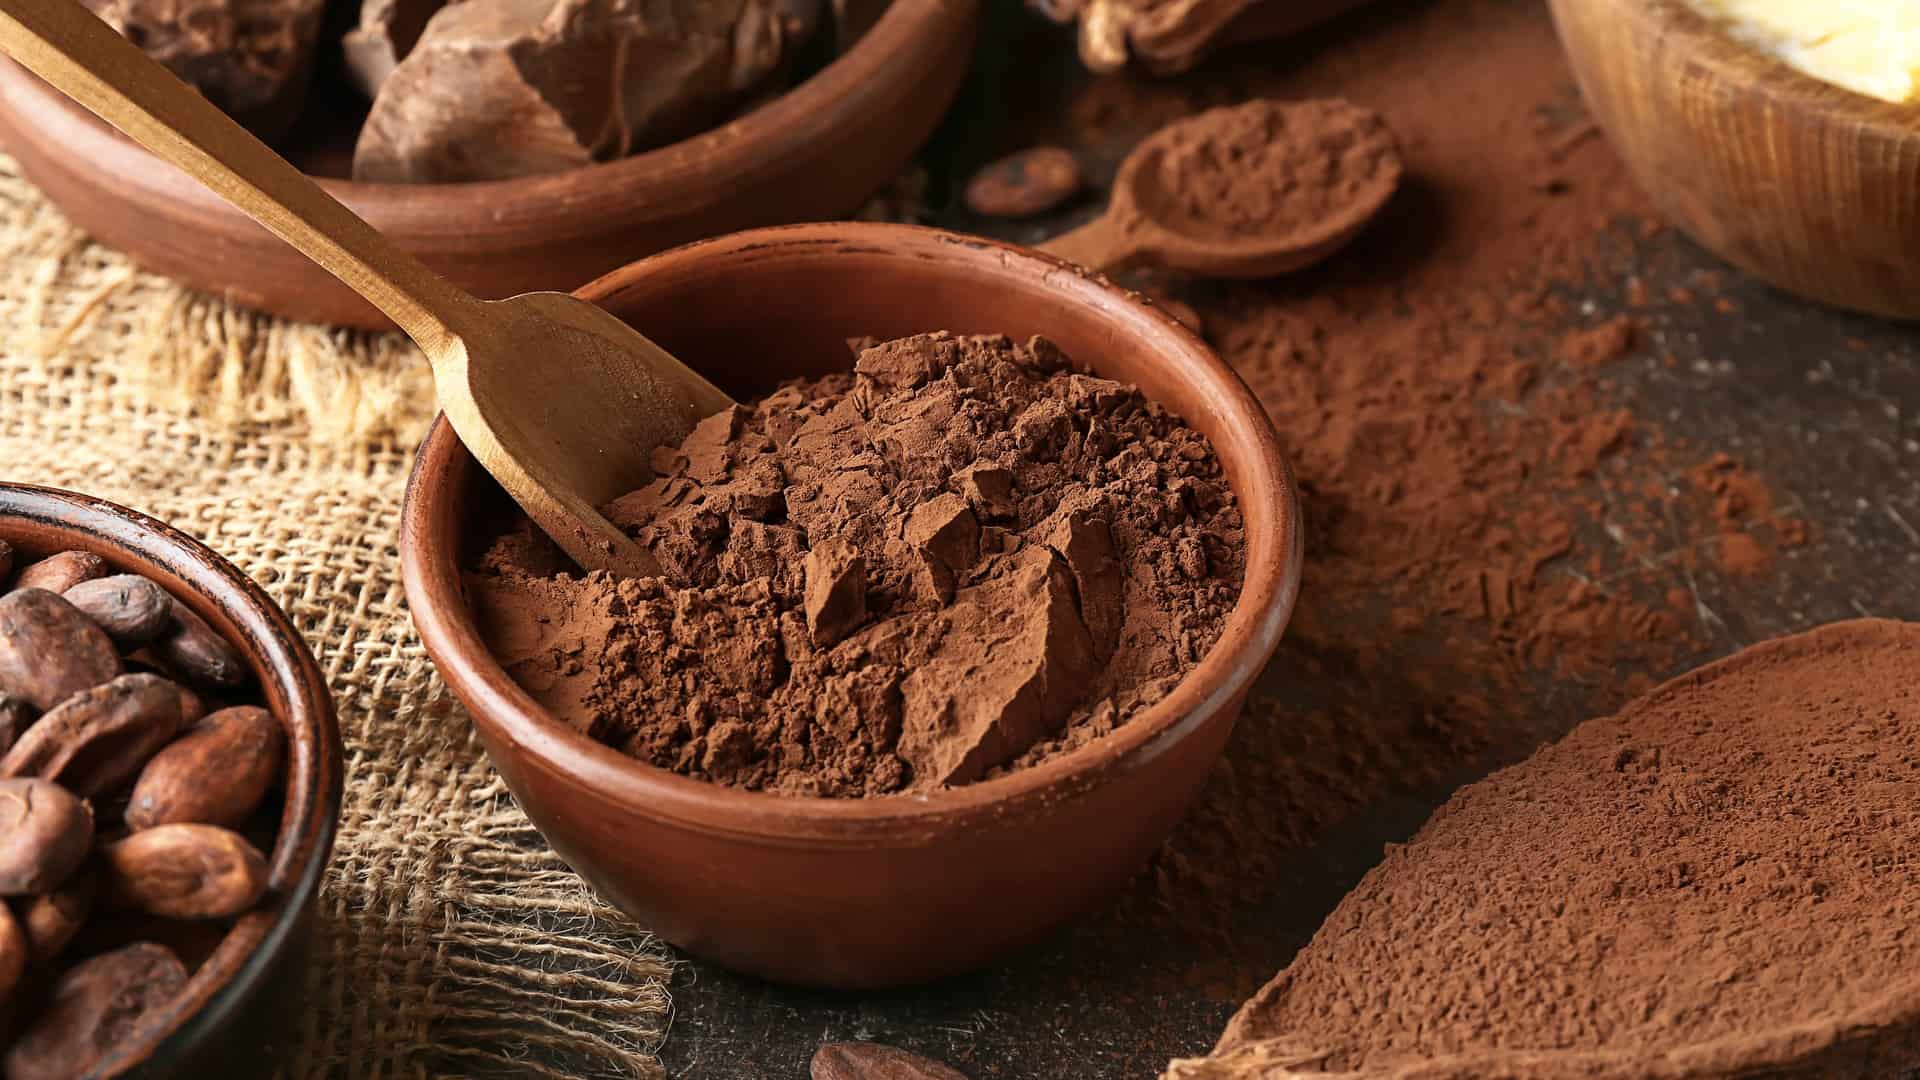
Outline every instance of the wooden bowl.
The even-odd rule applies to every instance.
[[[1550,0],[1559,34],[1590,108],[1635,176],[1665,215],[1704,247],[1782,289],[1835,306],[1903,318],[1920,317],[1920,105],[1889,103],[1826,84],[1737,39],[1678,0]]]
[[[0,483],[0,537],[18,549],[23,561],[66,550],[92,551],[120,572],[141,574],[162,585],[241,650],[254,674],[267,708],[286,726],[288,761],[279,831],[269,857],[270,887],[261,906],[236,921],[167,1009],[149,1019],[91,1076],[108,1077],[134,1072],[150,1077],[265,1076],[283,1061],[305,969],[304,960],[320,878],[329,863],[342,794],[343,752],[327,682],[288,617],[240,570],[188,536],[141,514],[88,496],[27,485]]]
[[[847,54],[769,104],[705,134],[628,158],[546,176],[463,184],[374,184],[321,178],[321,186],[384,233],[464,287],[487,299],[542,289],[569,290],[639,256],[739,228],[846,216],[902,168],[941,119],[965,77],[979,20],[979,0],[894,0],[887,12]],[[249,307],[299,320],[366,328],[389,328],[388,320],[324,272],[183,173],[161,162],[24,69],[0,62],[0,140],[32,181],[81,228],[154,270]]]
[[[1008,245],[907,226],[839,223],[758,230],[678,249],[626,267],[580,290],[742,398],[789,378],[849,368],[849,336],[896,337],[935,329],[1048,336],[1095,373],[1134,383],[1212,439],[1247,524],[1245,587],[1216,645],[1164,700],[1090,746],[1004,777],[931,794],[848,800],[790,797],[713,785],[632,760],[551,716],[488,655],[462,587],[462,569],[507,504],[444,422],[427,437],[411,479],[402,520],[402,573],[416,624],[442,675],[470,712],[489,755],[523,808],[557,851],[607,898],[673,943],[730,967],[783,982],[840,988],[909,984],[974,969],[1040,936],[1119,889],[1145,862],[1190,804],[1222,750],[1249,688],[1276,648],[1296,597],[1303,555],[1294,484],[1265,411],[1232,371],[1180,323],[1118,288],[1052,258]]]

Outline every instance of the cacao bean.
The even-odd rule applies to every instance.
[[[222,919],[240,914],[258,904],[268,882],[265,858],[239,834],[217,826],[194,824],[168,824],[141,831],[102,847],[109,902],[168,918],[183,919]]]
[[[968,1080],[964,1075],[947,1065],[886,1045],[862,1042],[827,1043],[819,1048],[811,1062],[811,1080]]]
[[[79,867],[93,844],[94,826],[91,808],[59,785],[38,778],[0,779],[0,896],[39,895],[58,887]]]
[[[0,1007],[4,1007],[12,998],[24,975],[31,954],[27,936],[21,924],[6,903],[0,901]]]
[[[97,887],[97,875],[90,867],[83,867],[58,888],[45,894],[20,901],[18,915],[35,962],[44,965],[56,958],[81,930],[92,907]]]
[[[242,685],[247,680],[248,670],[240,653],[183,603],[173,600],[171,607],[173,625],[149,647],[162,665],[178,677],[201,685],[216,688],[230,688]]]
[[[19,589],[0,598],[0,692],[23,699],[41,712],[50,709],[70,697],[114,679],[123,672],[122,660],[105,632],[60,596],[41,589]]]
[[[75,794],[89,798],[102,795],[133,779],[152,757],[179,733],[181,701],[176,685],[156,675],[137,674],[120,677],[75,696],[42,716],[0,761],[0,778],[31,776],[59,782]]]
[[[187,970],[170,950],[158,944],[138,943],[84,961],[62,975],[54,985],[49,1002],[34,1016],[5,1056],[6,1080],[64,1080],[89,1075],[113,1049],[136,1031],[147,1016],[171,1003],[187,982]]]
[[[0,694],[0,757],[4,755],[33,722],[38,713],[24,700]]]
[[[114,575],[80,582],[64,593],[65,599],[102,628],[115,643],[124,649],[136,648],[171,628],[173,597],[157,584],[139,575]]]
[[[285,754],[285,739],[279,723],[263,708],[242,705],[214,713],[160,751],[142,770],[123,818],[130,829],[137,831],[164,824],[199,823],[239,828],[256,809],[281,770]]]
[[[183,730],[196,724],[208,715],[208,707],[203,697],[191,688],[184,685],[178,685]]]
[[[1081,190],[1084,175],[1075,157],[1061,147],[1043,146],[1019,152],[989,164],[976,173],[964,189],[963,198],[968,209],[981,217],[1020,218],[1035,216],[1057,208]]]
[[[15,559],[15,553],[11,544],[4,540],[0,540],[0,592],[6,591],[8,579],[11,575]]]
[[[110,571],[108,564],[98,555],[81,551],[67,551],[48,557],[23,568],[14,586],[16,590],[41,589],[60,595],[83,582],[106,576]]]

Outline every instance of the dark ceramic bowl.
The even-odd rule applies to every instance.
[[[823,224],[754,231],[680,248],[615,272],[580,290],[742,399],[790,377],[847,369],[850,336],[896,337],[934,329],[1048,336],[1095,373],[1133,383],[1211,438],[1246,519],[1248,543],[1245,587],[1218,643],[1168,697],[1111,735],[1080,750],[998,779],[929,794],[861,800],[800,798],[744,791],[690,779],[631,759],[575,731],[537,705],[486,651],[462,586],[461,567],[507,503],[443,422],[426,439],[409,486],[401,537],[404,578],[415,621],[441,673],[471,713],[488,753],[526,812],[560,854],[610,900],[676,945],[736,969],[784,982],[841,988],[906,984],[971,970],[1036,939],[1113,893],[1137,872],[1188,807],[1222,750],[1249,688],[1276,648],[1296,597],[1303,556],[1294,485],[1267,415],[1238,377],[1178,322],[1103,280],[1032,251],[928,229],[872,224]]]
[[[288,147],[324,189],[386,236],[468,291],[492,299],[533,290],[573,288],[636,257],[734,229],[847,216],[903,167],[946,114],[967,73],[980,20],[980,0],[894,0],[884,15],[845,55],[768,104],[699,135],[627,158],[540,176],[474,183],[399,184],[348,181],[340,162],[308,160],[311,147]],[[0,59],[0,139],[28,178],[88,235],[189,286],[258,310],[298,320],[379,329],[392,324],[366,301],[208,189],[113,130],[82,107],[12,63]],[[308,116],[326,115],[329,102],[314,100]]]
[[[240,918],[194,973],[181,995],[102,1064],[95,1076],[183,1077],[269,1075],[274,1062],[284,1060],[282,1042],[304,968],[302,961],[319,881],[330,857],[342,792],[342,748],[326,680],[286,615],[243,573],[203,545],[158,521],[102,500],[47,488],[0,483],[0,538],[17,548],[22,561],[76,548],[102,556],[117,572],[138,573],[157,581],[203,618],[246,656],[267,707],[287,728],[288,764],[279,831],[269,856],[270,888],[260,908]]]

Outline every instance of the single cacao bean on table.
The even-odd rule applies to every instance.
[[[153,642],[149,649],[162,666],[184,680],[211,688],[232,688],[245,684],[249,671],[239,652],[188,607],[176,599],[172,604],[173,626]]]
[[[882,1043],[844,1042],[823,1044],[813,1057],[810,1070],[811,1080],[967,1080],[963,1073],[943,1064]]]
[[[64,598],[103,629],[120,648],[134,648],[153,640],[171,627],[173,598],[158,584],[138,575],[114,575],[80,582],[64,593]]]
[[[1083,173],[1075,157],[1061,147],[1043,146],[1016,153],[987,165],[974,175],[964,189],[963,198],[968,209],[979,216],[1001,218],[1025,218],[1045,213],[1060,206],[1080,191],[1083,184]]]
[[[13,591],[0,599],[0,692],[24,700],[43,713],[74,695],[113,680],[124,672],[123,662],[107,634],[66,600],[48,591],[30,588]]]
[[[63,594],[80,583],[105,576],[110,572],[110,567],[102,557],[88,552],[66,551],[46,558],[22,568],[14,585],[15,590],[41,589],[57,594]]]
[[[92,908],[98,885],[98,874],[90,867],[84,866],[59,887],[45,894],[17,901],[17,914],[26,935],[33,961],[44,966],[57,957],[81,930]]]
[[[6,1080],[63,1080],[90,1075],[101,1060],[138,1028],[146,1016],[169,1005],[187,982],[187,970],[173,953],[164,946],[145,942],[129,945],[82,962],[61,976],[54,985],[50,1001],[33,1017],[5,1056]]]
[[[218,826],[195,824],[168,824],[138,832],[102,847],[107,902],[174,919],[221,919],[240,914],[258,904],[268,882],[265,859],[243,836]]]
[[[58,887],[76,871],[92,847],[94,834],[92,809],[58,784],[35,778],[0,779],[0,896],[40,895]]]
[[[32,776],[59,782],[75,794],[90,798],[103,795],[133,779],[153,756],[179,733],[181,698],[175,684],[152,674],[126,675],[76,695],[42,716],[0,760],[0,778]]]
[[[172,823],[199,823],[239,828],[258,806],[282,768],[286,740],[279,724],[267,710],[254,706],[238,706],[213,713],[157,753],[141,772],[124,815],[127,826],[136,831]]]

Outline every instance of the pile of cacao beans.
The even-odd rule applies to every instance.
[[[152,579],[115,573],[97,554],[69,550],[17,567],[13,547],[0,540],[0,1043],[5,1080],[45,1080],[86,1076],[185,987],[190,969],[237,918],[258,905],[269,884],[266,858],[277,816],[264,802],[285,769],[286,740],[280,723],[249,694],[250,674],[243,657],[202,619]]]

